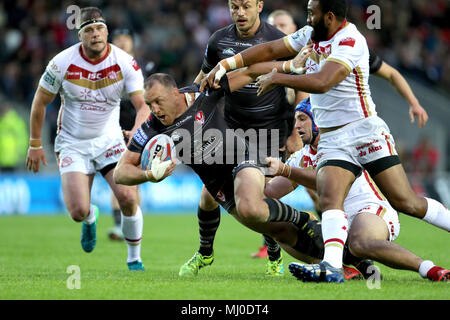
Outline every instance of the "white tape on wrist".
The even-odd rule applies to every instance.
[[[301,67],[300,68],[296,68],[294,65],[293,60],[290,60],[290,65],[289,63],[290,71],[295,73],[298,74],[303,74],[305,72],[305,68]]]
[[[226,73],[227,72],[225,68],[222,64],[219,64],[219,70],[216,72],[215,77],[215,82],[220,80]]]

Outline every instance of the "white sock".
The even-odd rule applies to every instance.
[[[426,260],[422,262],[419,268],[419,273],[423,278],[427,278],[427,274],[430,269],[435,266],[433,262],[429,260]]]
[[[342,268],[343,251],[345,243],[347,239],[348,233],[348,223],[347,218],[345,214],[342,210],[328,210],[322,213],[322,234],[324,242],[324,254],[323,261],[327,262],[331,265],[336,268]]]
[[[425,198],[428,204],[428,208],[423,220],[435,226],[450,232],[450,211],[444,206],[439,202],[433,199]]]
[[[95,223],[96,219],[94,207],[91,203],[90,207],[90,211],[89,214],[84,221],[87,225],[91,225],[91,224]]]
[[[137,261],[142,261],[140,255],[141,245],[141,241],[143,229],[143,220],[142,211],[138,205],[135,215],[130,217],[124,216],[122,213],[122,231],[125,239],[127,243],[128,251],[127,262]]]

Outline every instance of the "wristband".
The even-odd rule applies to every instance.
[[[298,74],[302,74],[305,73],[305,69],[304,67],[296,68],[294,65],[293,60],[288,60],[290,61],[289,66],[290,73],[291,72]]]
[[[29,144],[30,148],[37,148],[41,147],[42,149],[42,143],[40,138],[38,139],[30,138],[29,140]]]
[[[228,71],[241,68],[244,67],[244,64],[242,56],[239,52],[238,54],[234,55],[234,56],[221,61],[221,63],[226,70],[227,71]]]
[[[42,146],[36,147],[29,146],[29,149],[32,150],[39,150],[44,148]]]

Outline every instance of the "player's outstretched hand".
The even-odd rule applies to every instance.
[[[277,73],[277,69],[275,67],[270,73],[263,75],[259,76],[256,80],[256,86],[258,86],[257,92],[257,96],[259,96],[264,94],[269,91],[275,87],[275,85],[273,85],[273,78],[276,73]]]
[[[219,89],[220,87],[219,83],[221,78],[226,72],[225,68],[224,68],[220,62],[202,79],[202,80],[200,84],[200,92],[204,92],[205,88]]]
[[[46,167],[47,165],[46,156],[44,151],[42,147],[40,148],[29,148],[28,151],[27,155],[26,162],[27,169],[36,173],[40,170],[40,164],[41,160],[42,162]]]
[[[418,103],[414,105],[410,105],[409,114],[411,123],[415,123],[415,118],[417,115],[417,126],[420,128],[424,127],[428,120],[428,115],[425,109],[422,107]]]

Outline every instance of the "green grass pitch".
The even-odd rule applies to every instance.
[[[74,222],[66,215],[33,217],[15,216],[0,217],[1,250],[0,259],[0,299],[106,299],[219,300],[238,299],[248,300],[365,299],[450,299],[449,283],[433,283],[420,277],[417,273],[391,269],[378,264],[383,274],[379,289],[369,289],[365,281],[348,281],[343,284],[317,284],[300,282],[290,275],[287,266],[293,259],[284,253],[285,271],[284,277],[274,278],[265,276],[265,261],[250,258],[250,253],[254,252],[261,243],[261,236],[245,228],[229,216],[223,214],[215,243],[215,261],[212,266],[201,270],[196,279],[180,279],[178,275],[179,267],[190,258],[198,247],[197,215],[144,215],[144,232],[142,246],[142,258],[146,268],[145,272],[130,273],[126,268],[126,243],[111,242],[107,237],[107,229],[113,225],[111,215],[102,214],[99,221],[97,246],[93,252],[88,254],[82,251],[79,241],[81,225]],[[448,234],[423,222],[401,215],[401,233],[396,242],[441,266],[450,267],[450,256]],[[78,266],[80,271],[80,289],[69,289],[67,285],[69,276],[66,269],[72,265]]]

